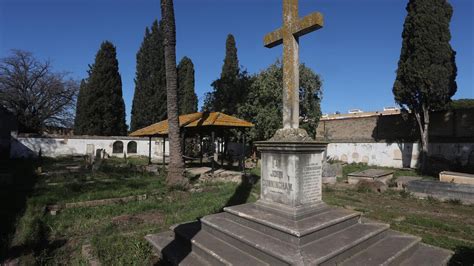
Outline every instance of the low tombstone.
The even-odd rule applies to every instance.
[[[474,204],[474,186],[466,184],[459,184],[425,180],[417,180],[407,183],[407,190],[412,193],[416,196],[423,198],[430,196],[442,200],[459,200],[464,203],[469,204]]]
[[[379,181],[387,185],[389,180],[393,178],[393,171],[390,171],[378,169],[369,169],[367,170],[362,171],[358,172],[355,172],[348,174],[348,183],[353,185],[357,184],[360,180],[373,181]]]
[[[444,171],[439,173],[439,180],[442,182],[452,183],[459,184],[465,184],[474,185],[474,175],[470,174],[455,172]]]
[[[326,162],[323,163],[322,172],[322,183],[325,184],[335,184],[337,180],[337,177],[342,177],[342,164],[340,163],[335,163],[333,164]]]
[[[396,189],[401,190],[407,189],[406,188],[409,182],[416,180],[421,180],[422,178],[423,177],[415,176],[398,176],[396,180],[396,185],[397,185]]]

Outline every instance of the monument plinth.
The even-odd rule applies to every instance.
[[[327,145],[326,143],[309,142],[273,141],[268,141],[264,142],[259,142],[255,144],[261,153],[261,195],[257,205],[283,215],[297,219],[308,215],[317,211],[323,207],[322,196],[322,164],[323,154]]]
[[[265,36],[264,43],[268,47],[284,44],[283,67],[283,128],[277,131],[269,141],[257,142],[256,146],[261,153],[261,194],[258,202],[224,208],[224,212],[203,217],[200,221],[174,226],[171,231],[145,237],[164,258],[174,264],[191,265],[326,265],[342,264],[347,265],[419,265],[420,261],[428,265],[445,263],[450,256],[449,251],[434,248],[419,244],[420,238],[401,234],[390,230],[388,225],[372,222],[362,223],[359,213],[339,208],[330,207],[322,202],[322,168],[323,154],[327,144],[314,141],[304,130],[299,128],[299,77],[298,38],[303,35],[322,27],[323,19],[320,13],[311,14],[301,19],[298,15],[298,0],[283,0],[283,27]]]

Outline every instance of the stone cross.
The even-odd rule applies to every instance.
[[[279,45],[283,43],[283,105],[283,128],[299,128],[299,46],[298,41],[299,37],[323,27],[323,16],[319,13],[313,13],[301,19],[299,18],[298,9],[298,0],[283,0],[283,27],[275,31],[268,34],[264,37],[264,43],[265,47],[270,48]]]

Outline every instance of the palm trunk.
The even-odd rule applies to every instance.
[[[429,125],[430,121],[429,116],[429,111],[425,105],[422,105],[422,114],[420,113],[415,113],[415,115],[417,122],[419,126],[421,141],[420,165],[420,169],[422,173],[426,173],[427,171],[428,164],[429,140]]]
[[[170,160],[168,170],[167,183],[170,185],[183,185],[186,183],[184,177],[184,164],[182,156],[182,151],[180,135],[178,107],[177,84],[176,53],[176,33],[173,0],[161,0],[161,9],[164,26],[163,34],[164,36],[164,42],[165,64],[167,91],[167,106],[169,130]]]

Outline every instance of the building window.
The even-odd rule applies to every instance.
[[[113,153],[123,153],[123,142],[121,141],[117,141],[113,143]]]
[[[137,152],[137,143],[134,141],[130,141],[129,143],[128,141],[127,148],[127,153],[130,154],[136,154]]]

